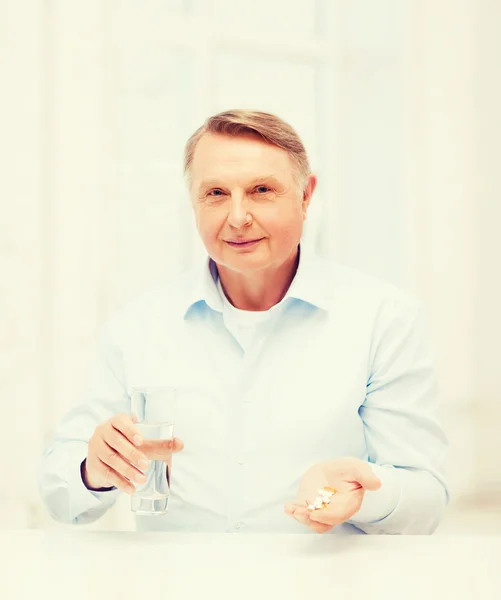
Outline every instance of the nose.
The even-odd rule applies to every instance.
[[[252,222],[252,217],[249,212],[247,204],[244,197],[239,196],[232,196],[228,217],[228,222],[232,227],[237,228],[241,228],[248,225]]]

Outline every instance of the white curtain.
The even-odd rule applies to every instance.
[[[500,130],[498,107],[501,103],[498,67],[501,46],[495,24],[501,20],[501,8],[497,0],[347,0],[286,3],[278,0],[242,3],[225,0],[131,1],[5,0],[0,9],[2,172],[0,183],[2,226],[0,242],[1,384],[4,411],[0,456],[0,527],[55,526],[40,507],[35,484],[35,464],[62,414],[81,397],[100,325],[117,307],[157,279],[189,266],[203,251],[195,230],[181,176],[183,145],[207,115],[235,106],[273,111],[296,127],[304,140],[320,182],[306,232],[312,249],[392,281],[421,298],[427,307],[442,386],[444,417],[451,440],[450,478],[456,497],[466,498],[471,491],[498,493],[501,487],[500,442],[493,429],[501,414],[496,398],[497,340],[500,336],[499,242],[496,230],[501,205],[496,198],[499,177],[495,156]],[[118,508],[91,528],[131,527],[127,505],[120,501]]]

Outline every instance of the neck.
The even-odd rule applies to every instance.
[[[295,276],[299,262],[299,252],[297,247],[293,254],[283,263],[274,268],[270,268],[250,273],[245,273],[233,271],[223,266],[218,265],[219,275],[223,289],[233,306],[241,310],[254,311],[265,311],[276,305],[283,299]]]

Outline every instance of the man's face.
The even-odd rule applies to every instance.
[[[255,271],[282,264],[294,253],[300,240],[307,209],[316,183],[315,176],[310,176],[304,197],[298,188],[290,158],[284,150],[263,142],[258,136],[235,137],[221,135],[205,134],[197,144],[193,158],[190,194],[195,212],[197,227],[209,255],[216,263],[235,271],[244,272]]]

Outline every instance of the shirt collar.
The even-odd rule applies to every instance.
[[[283,300],[290,298],[310,304],[328,312],[330,303],[330,294],[322,258],[311,256],[306,256],[304,252],[304,243],[299,244],[299,262],[296,274]],[[222,313],[223,309],[223,303],[217,288],[218,274],[217,265],[211,257],[205,257],[200,267],[196,269],[192,285],[186,300],[184,317],[186,318],[195,306],[204,303],[213,310]]]

